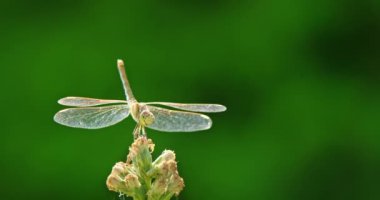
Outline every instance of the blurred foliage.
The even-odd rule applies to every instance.
[[[176,152],[180,174],[184,178],[186,186],[178,199],[380,199],[380,135],[380,2],[375,0],[255,1],[242,0],[178,1],[93,1],[1,0],[0,5],[0,63],[2,74],[0,87],[1,91],[0,171],[2,179],[0,193],[1,199],[118,199],[118,195],[107,190],[105,181],[113,165],[124,158],[132,141],[133,120],[129,119],[110,128],[97,130],[85,130],[63,127],[53,122],[52,117],[61,107],[55,101],[64,96],[82,96],[99,98],[120,99],[124,97],[116,66],[116,58],[125,60],[130,81],[136,97],[141,101],[205,102],[225,104],[229,109],[224,113],[210,115],[215,123],[211,130],[195,133],[165,133],[149,130],[148,135],[156,142],[156,153],[170,148]]]

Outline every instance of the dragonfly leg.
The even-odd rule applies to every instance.
[[[145,129],[145,127],[141,127],[142,132],[142,136],[145,137],[147,136]]]
[[[134,139],[137,139],[139,137],[141,129],[141,126],[138,124],[137,124],[133,132]]]

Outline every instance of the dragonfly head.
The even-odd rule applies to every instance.
[[[140,112],[139,121],[142,124],[140,125],[146,126],[150,125],[154,122],[155,118],[153,114],[148,110],[143,110],[145,111]]]

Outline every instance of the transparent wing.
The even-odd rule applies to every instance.
[[[202,114],[189,112],[177,111],[156,107],[152,106],[148,106],[150,112],[152,112],[155,117],[154,122],[148,126],[149,128],[161,131],[168,132],[190,132],[204,130],[211,128],[212,123],[211,119],[207,116]]]
[[[127,101],[123,100],[111,100],[99,99],[83,97],[66,97],[59,100],[58,101],[59,104],[67,106],[71,106],[84,107],[102,105],[106,104],[119,103],[127,103]]]
[[[54,116],[54,120],[58,123],[66,126],[78,128],[93,129],[97,129],[107,127],[115,124],[121,121],[126,118],[129,114],[129,109],[128,105],[112,105],[114,106],[94,107],[72,108],[65,109],[60,111]]]
[[[145,104],[153,104],[162,105],[188,111],[201,112],[222,112],[226,110],[226,107],[222,105],[218,104],[188,104],[180,103],[162,102],[150,102]]]

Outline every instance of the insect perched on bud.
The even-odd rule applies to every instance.
[[[225,106],[218,104],[196,104],[161,102],[138,102],[133,95],[125,70],[124,63],[122,60],[117,60],[117,65],[123,86],[126,100],[115,100],[99,99],[83,97],[66,97],[57,101],[62,105],[76,107],[61,110],[55,114],[54,119],[57,123],[70,127],[90,129],[97,129],[107,127],[120,122],[131,115],[136,124],[133,134],[135,140],[129,149],[129,153],[126,162],[120,162],[116,163],[107,179],[107,186],[110,190],[118,192],[132,197],[136,200],[145,199],[147,195],[149,200],[161,199],[169,199],[174,195],[178,195],[184,187],[184,180],[179,176],[174,151],[166,150],[153,162],[151,153],[154,151],[154,144],[146,135],[145,128],[166,132],[192,132],[210,129],[213,123],[208,116],[199,113],[205,112],[209,113],[222,112],[226,110]],[[169,107],[173,109],[162,108],[157,106]]]

